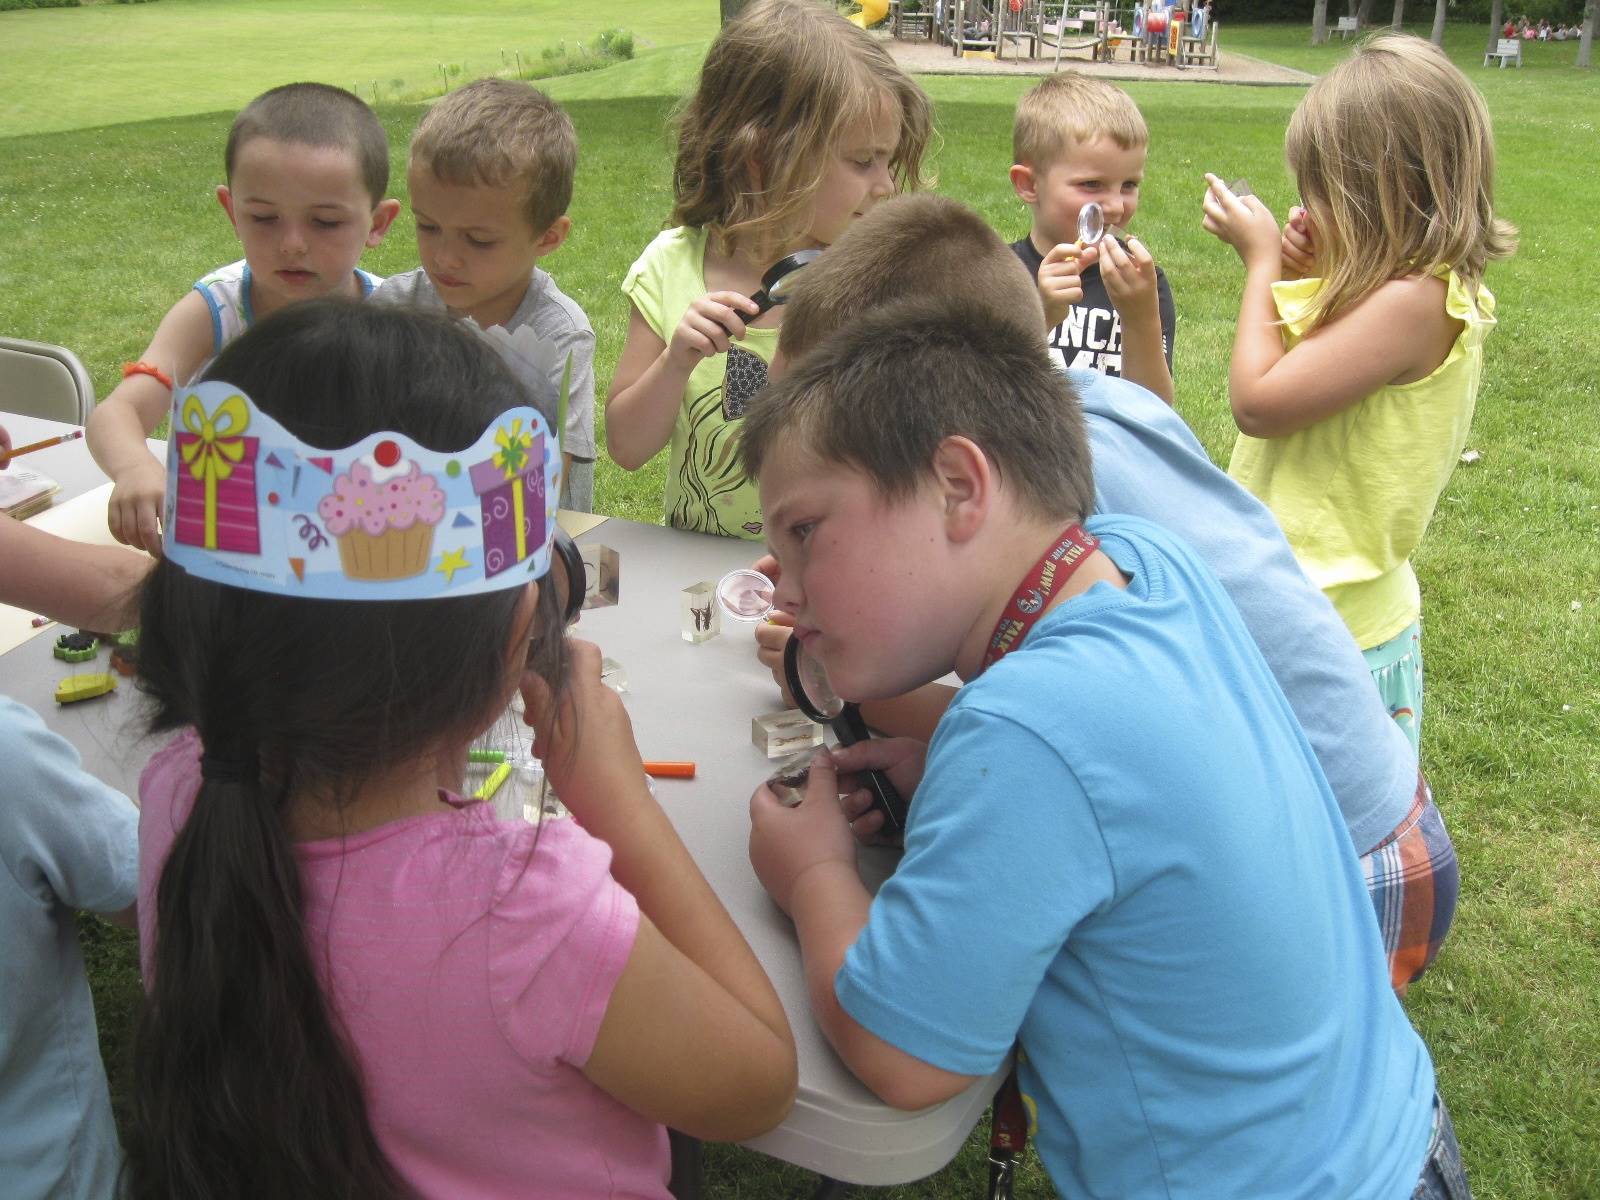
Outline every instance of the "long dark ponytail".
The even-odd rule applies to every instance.
[[[299,600],[211,584],[162,561],[146,586],[141,612],[140,687],[152,698],[151,731],[194,726],[203,747],[204,778],[188,819],[173,843],[157,887],[157,929],[149,994],[135,1034],[125,1194],[143,1200],[199,1200],[282,1197],[375,1200],[409,1194],[371,1131],[361,1073],[322,987],[306,942],[299,872],[283,819],[290,797],[313,796],[335,807],[378,767],[420,759],[432,748],[466,741],[488,722],[504,689],[518,590],[457,599],[384,603]],[[528,399],[489,348],[443,319],[343,302],[296,306],[265,321],[226,348],[206,374],[235,384],[304,442],[341,448],[376,430],[396,430],[439,452],[466,449],[497,414]],[[558,682],[562,652],[555,588],[541,587],[531,664]]]

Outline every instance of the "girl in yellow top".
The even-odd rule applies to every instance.
[[[1515,230],[1492,211],[1493,143],[1487,110],[1477,91],[1438,48],[1415,36],[1386,34],[1372,38],[1310,89],[1290,120],[1285,152],[1303,201],[1283,231],[1258,198],[1234,196],[1216,175],[1207,174],[1204,227],[1237,250],[1247,270],[1229,377],[1232,410],[1241,432],[1228,471],[1273,510],[1304,569],[1334,604],[1362,648],[1391,712],[1417,744],[1421,719],[1420,594],[1410,561],[1466,440],[1482,370],[1482,343],[1494,325],[1494,298],[1481,281],[1487,263],[1514,251]]]
[[[631,303],[629,328],[606,403],[606,446],[614,462],[636,471],[671,444],[664,498],[666,522],[674,527],[759,540],[764,536],[758,496],[739,463],[738,444],[745,404],[764,384],[776,344],[781,305],[756,318],[755,294],[767,269],[796,250],[825,247],[881,198],[916,186],[931,127],[930,102],[876,39],[813,0],[756,0],[722,30],[708,52],[696,91],[678,115],[673,210],[667,231],[658,236],[631,267],[622,286]]]

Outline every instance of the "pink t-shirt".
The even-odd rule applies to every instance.
[[[610,849],[569,820],[500,823],[489,804],[448,798],[457,808],[394,822],[347,838],[298,844],[309,947],[364,1075],[374,1133],[400,1174],[423,1196],[467,1200],[508,1197],[668,1197],[669,1152],[665,1131],[599,1090],[582,1075],[613,987],[630,953],[638,922],[637,902],[609,876]],[[139,922],[145,977],[151,977],[159,871],[199,788],[199,740],[188,730],[155,754],[141,778]]]

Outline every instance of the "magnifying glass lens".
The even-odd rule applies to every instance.
[[[825,720],[832,720],[840,716],[845,703],[834,693],[824,667],[818,659],[804,653],[803,646],[797,654],[798,674],[805,697],[803,708],[808,707]]]
[[[1081,208],[1078,217],[1078,241],[1085,245],[1095,244],[1103,237],[1105,230],[1105,221],[1102,207],[1098,203],[1090,202]]]
[[[752,569],[741,568],[730,572],[719,580],[715,592],[718,603],[724,614],[735,620],[751,621],[763,619],[774,609],[775,584],[763,574]]]

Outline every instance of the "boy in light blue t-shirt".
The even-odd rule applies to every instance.
[[[1139,518],[1095,516],[1084,426],[1071,387],[1011,321],[964,301],[914,301],[891,306],[826,339],[749,407],[743,445],[780,571],[775,598],[840,695],[856,701],[901,695],[954,669],[965,682],[926,746],[904,739],[867,742],[815,764],[803,803],[789,810],[763,787],[752,798],[751,860],[765,887],[796,923],[816,1018],[846,1063],[882,1098],[904,1109],[936,1104],[998,1069],[1018,1044],[1020,1084],[1037,1112],[1038,1149],[1057,1189],[1067,1196],[1465,1196],[1453,1132],[1435,1093],[1432,1062],[1393,994],[1355,853],[1316,757],[1230,599],[1185,544]],[[883,768],[912,800],[901,865],[873,900],[856,875],[854,841],[836,796],[857,812],[856,771]]]

